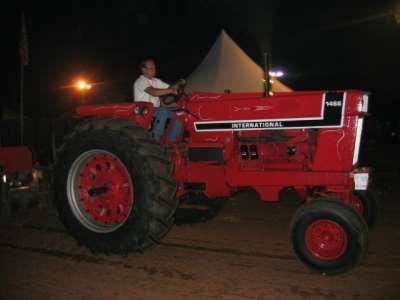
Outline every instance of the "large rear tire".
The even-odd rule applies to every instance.
[[[363,259],[367,251],[367,241],[368,229],[366,224],[362,217],[352,208],[341,202],[326,200],[316,200],[305,204],[299,208],[293,218],[291,226],[291,242],[295,253],[299,260],[312,269],[325,275],[332,275],[345,272],[357,266]]]
[[[123,254],[133,251],[141,251],[159,242],[170,229],[174,221],[174,214],[179,200],[175,199],[176,183],[173,178],[173,167],[166,157],[164,148],[154,141],[150,134],[145,130],[128,120],[112,118],[94,118],[82,122],[66,137],[57,159],[55,182],[55,202],[61,221],[78,242],[96,252]]]

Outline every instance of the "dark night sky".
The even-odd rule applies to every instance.
[[[131,86],[138,74],[138,62],[146,56],[154,57],[159,62],[159,76],[169,81],[189,75],[207,52],[223,27],[253,59],[260,64],[263,50],[272,51],[274,65],[285,69],[288,75],[283,81],[295,89],[303,90],[314,89],[359,88],[372,92],[375,100],[374,113],[382,117],[398,116],[394,107],[398,107],[400,87],[397,73],[400,66],[400,27],[392,15],[378,16],[394,9],[398,1],[324,1],[315,2],[300,1],[256,0],[238,1],[186,0],[161,1],[152,0],[148,1],[104,1],[79,3],[54,1],[16,5],[2,8],[1,24],[3,29],[2,81],[4,85],[2,100],[3,106],[17,111],[19,92],[19,68],[18,43],[20,28],[20,11],[25,10],[29,43],[30,64],[26,70],[26,113],[31,116],[57,116],[77,105],[77,96],[73,90],[63,88],[80,74],[95,82],[102,82],[91,93],[90,102],[130,100]]]

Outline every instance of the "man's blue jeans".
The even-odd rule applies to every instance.
[[[164,132],[167,120],[168,118],[172,123],[172,127],[167,138],[167,142],[172,142],[176,140],[181,130],[182,125],[180,121],[176,116],[176,112],[175,108],[158,107],[154,109],[153,114],[154,119],[153,130],[154,136],[157,141],[161,141],[160,140]]]

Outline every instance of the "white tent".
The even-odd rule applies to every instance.
[[[220,35],[204,59],[194,72],[187,78],[187,91],[222,92],[226,90],[233,92],[253,92],[262,91],[263,87],[263,69],[252,60],[228,35],[223,29]],[[276,92],[283,92],[292,91],[291,89],[276,79],[273,80],[272,90]]]

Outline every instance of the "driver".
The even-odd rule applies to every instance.
[[[164,96],[172,94],[177,96],[177,91],[176,87],[171,87],[166,83],[155,77],[156,73],[156,66],[153,59],[147,59],[141,62],[140,67],[142,74],[134,83],[134,101],[151,102],[154,107],[154,111],[153,115],[154,119],[153,131],[155,139],[159,142],[163,134],[166,123],[168,118],[172,123],[172,127],[167,138],[167,142],[175,142],[181,130],[182,125],[180,121],[176,116],[175,109],[160,106],[160,96]]]

